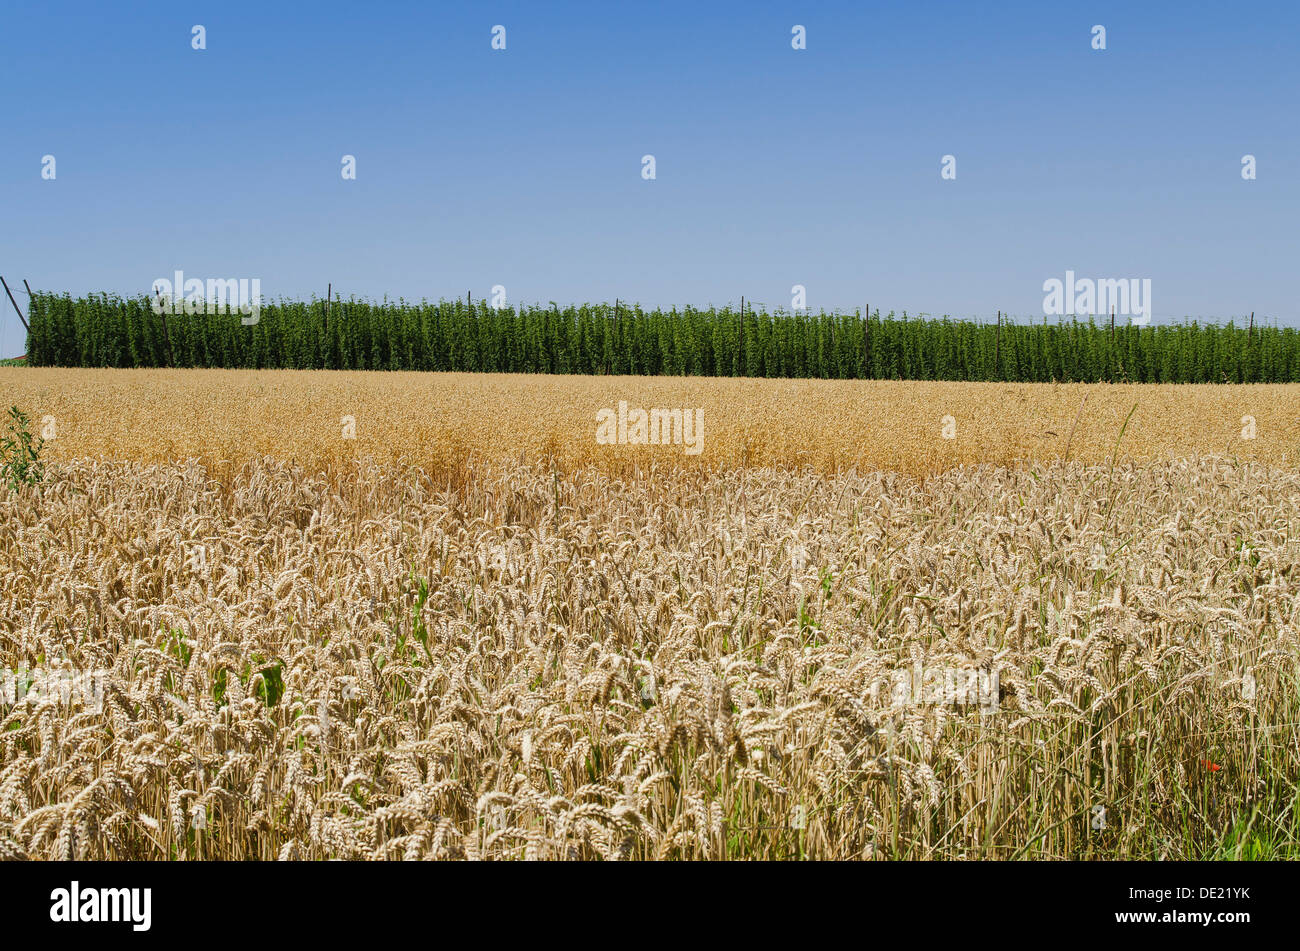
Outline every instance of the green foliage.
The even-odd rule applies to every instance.
[[[1294,328],[1192,322],[1142,326],[1100,326],[1091,319],[1033,323],[998,323],[859,313],[768,312],[727,308],[646,311],[638,306],[598,304],[560,308],[554,304],[495,309],[482,302],[331,301],[283,301],[263,303],[257,324],[243,325],[239,314],[158,315],[146,297],[126,299],[105,295],[78,298],[38,293],[32,297],[28,361],[35,365],[134,367],[316,368],[488,372],[732,376],[797,378],[1219,383],[1300,381],[1300,333]]]
[[[283,664],[280,660],[268,665],[257,672],[261,675],[255,680],[254,689],[254,695],[268,707],[276,705],[284,692],[283,673]]]
[[[283,680],[283,661],[278,660],[271,662],[258,655],[253,655],[250,662],[246,662],[242,671],[237,672],[238,681],[247,689],[252,685],[252,695],[263,702],[267,707],[275,706],[283,695],[285,687]],[[229,702],[227,698],[230,672],[223,666],[216,670],[213,680],[213,697],[218,706],[224,706]]]
[[[9,422],[7,435],[0,437],[0,477],[15,491],[22,485],[33,485],[40,482],[44,475],[44,465],[39,457],[45,441],[39,436],[31,434],[29,418],[16,406],[11,406],[8,414]]]

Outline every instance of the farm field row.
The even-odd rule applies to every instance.
[[[316,467],[351,458],[409,462],[429,469],[504,458],[549,459],[563,466],[595,464],[619,471],[632,467],[811,467],[823,471],[882,469],[921,475],[972,463],[1000,465],[1064,458],[1086,462],[1209,454],[1289,466],[1300,457],[1300,385],[1159,385],[908,382],[304,371],[63,369],[0,367],[2,402],[19,405],[50,438],[47,450],[50,459],[94,458],[153,462],[192,457],[221,466],[266,456]],[[646,410],[648,422],[644,444],[637,444],[637,410]],[[684,435],[675,415],[651,416],[652,409],[684,411]]]
[[[40,485],[0,494],[0,640],[6,664],[97,672],[101,704],[66,709],[50,693],[0,707],[0,856],[12,858],[1130,858],[1293,857],[1300,853],[1297,592],[1300,477],[1260,465],[1204,460],[950,472],[921,481],[889,474],[666,471],[654,479],[622,480],[591,469],[559,474],[541,464],[508,464],[452,487],[408,469],[351,463],[327,479],[262,459],[219,484],[193,464],[57,463]]]
[[[0,740],[0,858],[1259,858],[1300,856],[1300,622],[1295,609],[1300,573],[1300,386],[1079,385],[859,382],[361,372],[0,368],[0,393],[49,435],[39,476],[0,488],[0,668]],[[70,671],[89,684],[71,705],[44,687]]]
[[[196,299],[168,304],[165,290],[158,298],[34,294],[27,354],[35,366],[141,368],[184,367],[546,373],[559,374],[848,379],[909,379],[1036,382],[1286,383],[1300,381],[1300,332],[1252,317],[1238,323],[1100,324],[1092,318],[995,322],[872,314],[718,308],[647,311],[627,303],[509,307],[468,300],[412,303],[404,301],[263,301],[255,287],[219,288],[209,282],[209,305]]]

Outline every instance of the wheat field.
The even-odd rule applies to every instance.
[[[1117,452],[1149,461],[1203,452],[1286,466],[1300,460],[1300,385],[1047,384],[725,379],[689,377],[597,377],[272,370],[99,370],[0,367],[2,400],[54,425],[49,457],[160,462],[194,457],[223,470],[266,455],[318,469],[347,458],[410,463],[430,471],[478,461],[547,459],[560,466],[598,465],[610,471],[655,467],[814,467],[826,473],[850,468],[929,474],[965,464],[1004,465],[1066,457],[1083,462],[1106,462]],[[680,446],[598,445],[596,414],[622,401],[633,407],[693,408],[702,411],[704,438],[700,454],[688,456]],[[344,417],[351,418],[353,438],[345,438]]]
[[[46,371],[0,370],[8,402],[57,424],[44,481],[0,494],[0,663],[10,669],[96,673],[94,695],[43,690],[0,698],[0,856],[56,859],[699,859],[1268,858],[1300,855],[1300,644],[1296,624],[1300,475],[1282,463],[1295,431],[1292,387],[1039,387],[984,384],[867,384],[175,371]],[[704,409],[705,450],[595,444],[595,411],[621,401]],[[342,415],[356,417],[356,440],[338,437]],[[1242,415],[1256,417],[1257,439],[1241,439]],[[941,416],[956,418],[956,439],[940,436]]]

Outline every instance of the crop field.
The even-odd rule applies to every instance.
[[[852,468],[926,475],[958,466],[1057,459],[1101,463],[1117,458],[1158,459],[1201,452],[1286,466],[1300,460],[1300,385],[1040,384],[455,374],[304,371],[60,369],[0,367],[0,391],[36,421],[49,424],[48,454],[55,459],[89,458],[152,462],[196,458],[221,469],[266,455],[316,469],[351,459],[404,461],[432,472],[506,458],[549,461],[562,467],[593,465],[618,472],[655,468],[811,467],[826,473]],[[699,410],[703,431],[697,453],[682,445],[599,444],[596,415],[604,408],[616,414],[621,401],[631,409]]]
[[[166,858],[875,858],[1293,856],[1297,830],[1296,526],[1300,524],[1300,478],[1258,464],[1199,461],[955,472],[921,481],[888,474],[831,477],[762,471],[716,475],[680,470],[630,484],[589,470],[558,477],[544,466],[508,465],[448,489],[417,473],[361,466],[326,480],[270,461],[251,464],[223,485],[192,465],[72,462],[0,501],[0,646],[11,661],[104,671],[101,708],[65,709],[54,690],[7,708],[0,724],[0,850],[9,857]]]
[[[236,309],[228,299],[180,301],[98,294],[80,298],[38,292],[31,298],[30,362],[42,366],[133,368],[149,367],[453,371],[607,375],[1045,382],[1300,383],[1300,331],[1254,317],[1223,323],[1192,320],[1156,325],[1059,317],[1055,322],[957,319],[857,310],[848,313],[720,308],[648,311],[628,303],[507,307],[472,301],[331,300],[256,302]]]
[[[1300,618],[1300,387],[885,382],[207,370],[98,370],[0,367],[0,391],[50,434],[33,484],[0,485],[0,667],[23,672],[0,683],[0,857],[199,859],[692,859],[1271,858],[1300,856]],[[698,443],[604,444],[598,423],[655,407],[699,414]]]

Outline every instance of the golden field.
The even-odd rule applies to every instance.
[[[333,460],[370,457],[382,462],[402,459],[426,469],[460,465],[465,459],[549,459],[564,467],[592,463],[606,466],[805,467],[829,472],[853,467],[925,474],[962,464],[1006,464],[1063,457],[1086,462],[1109,461],[1129,412],[1133,411],[1118,452],[1143,460],[1205,452],[1287,466],[1300,458],[1300,385],[1189,385],[1035,384],[546,376],[300,371],[46,369],[0,368],[0,403],[18,405],[37,421],[53,416],[56,437],[49,446],[50,457],[154,461],[193,457],[221,465],[268,455],[316,467]],[[596,413],[623,400],[633,407],[691,408],[703,410],[704,451],[691,457],[679,446],[609,446],[596,443]],[[355,439],[342,439],[345,415],[355,420]],[[1255,439],[1242,438],[1245,416],[1255,418]],[[952,416],[951,439],[943,438],[945,416]]]
[[[1295,855],[1299,753],[1296,603],[1300,478],[1258,465],[1208,461],[956,472],[921,481],[888,474],[831,477],[760,470],[718,475],[679,470],[629,484],[589,469],[562,478],[540,465],[483,470],[453,491],[418,473],[363,467],[326,479],[264,461],[220,485],[195,466],[71,462],[0,500],[0,650],[10,665],[105,672],[101,704],[66,703],[53,691],[0,709],[0,854],[52,858],[1184,858]]]
[[[1267,858],[1300,856],[1300,476],[1285,464],[1300,442],[1300,387],[1062,386],[205,371],[107,371],[0,369],[4,400],[56,425],[42,482],[0,491],[0,668],[95,675],[96,694],[0,693],[0,856],[12,858],[287,859]],[[597,445],[596,412],[622,401],[645,407],[703,408],[705,447]],[[341,438],[340,416],[355,417],[356,440]],[[1255,417],[1256,439],[1240,438],[1245,415]]]

